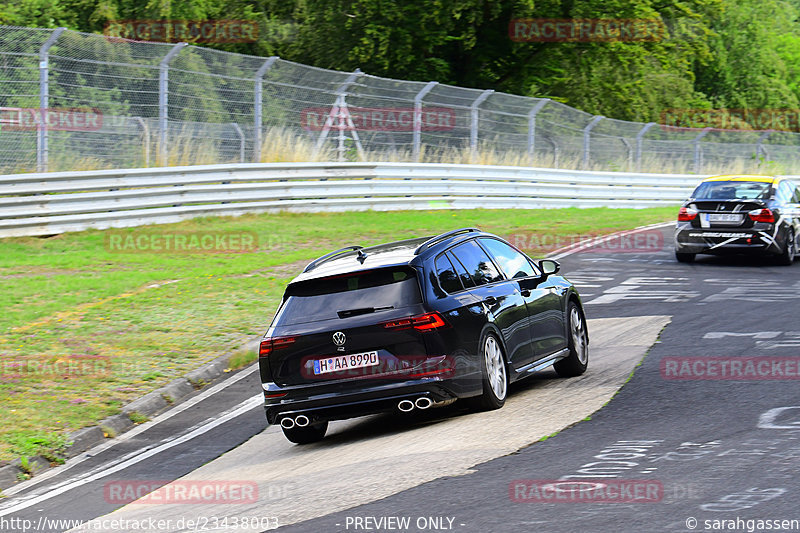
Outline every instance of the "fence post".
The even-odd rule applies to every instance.
[[[694,150],[694,171],[697,175],[701,172],[700,151],[700,140],[713,128],[707,127],[702,130],[700,134],[696,136],[693,140]]]
[[[765,152],[763,148],[763,141],[767,139],[775,130],[765,130],[759,137],[757,142],[756,153],[756,159],[758,160],[761,156],[762,152]],[[765,156],[766,158],[766,153]]]
[[[473,157],[477,154],[478,137],[479,113],[478,106],[484,101],[495,91],[492,90],[486,90],[479,95],[470,107],[471,118],[470,133],[470,147]]]
[[[171,49],[161,61],[159,65],[159,146],[160,159],[159,165],[166,166],[167,162],[168,104],[168,72],[169,64],[173,57],[178,54],[188,43],[182,42],[172,47]]]
[[[418,163],[420,158],[421,130],[421,120],[422,100],[426,94],[430,92],[439,82],[434,81],[430,81],[417,94],[414,99],[413,135],[413,155],[414,161]]]
[[[37,129],[37,172],[46,172],[48,167],[48,132],[46,110],[48,106],[49,94],[49,60],[48,51],[54,45],[56,41],[67,28],[61,27],[55,29],[48,39],[41,46],[39,52],[39,123]]]
[[[599,115],[594,117],[590,123],[584,128],[583,133],[583,152],[582,167],[584,170],[588,169],[589,162],[590,144],[590,134],[595,125],[601,121],[605,117]]]
[[[636,171],[639,172],[641,171],[642,148],[643,142],[643,137],[652,127],[658,124],[655,122],[649,122],[637,133],[636,140]]]
[[[539,101],[528,114],[528,138],[527,142],[529,155],[533,156],[535,149],[535,139],[536,117],[539,112],[545,105],[551,101],[548,97]]]
[[[253,162],[260,162],[262,143],[262,106],[263,84],[263,78],[266,73],[274,64],[277,60],[279,56],[272,56],[267,59],[258,70],[255,77],[254,102],[254,135]]]

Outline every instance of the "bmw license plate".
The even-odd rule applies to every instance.
[[[741,222],[742,218],[742,214],[720,213],[714,213],[710,214],[707,214],[707,220],[710,222]]]
[[[353,369],[374,366],[379,364],[379,360],[377,351],[331,357],[323,359],[314,360],[314,374],[316,375]]]

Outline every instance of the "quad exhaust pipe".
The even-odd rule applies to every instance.
[[[288,416],[281,419],[280,423],[281,427],[287,429],[291,429],[295,427],[304,427],[309,426],[310,420],[307,416],[303,415],[299,415],[293,418]]]
[[[435,404],[430,398],[426,396],[422,396],[413,401],[408,399],[401,400],[397,405],[398,409],[402,412],[409,412],[416,408],[417,409],[424,410],[429,408],[435,405],[441,405],[439,404]]]

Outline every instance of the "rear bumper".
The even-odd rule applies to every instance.
[[[272,383],[268,383],[263,386],[265,395],[284,394],[285,396],[265,399],[265,408],[268,424],[276,424],[285,416],[296,416],[300,414],[308,416],[312,423],[317,422],[344,419],[396,410],[399,402],[405,399],[414,400],[423,396],[430,398],[434,403],[449,402],[459,398],[474,396],[482,392],[482,383],[479,374],[447,379],[435,377],[393,382],[363,384],[356,389],[336,390],[327,387],[321,390],[319,386],[282,388]]]
[[[775,236],[774,228],[729,229],[725,228],[695,228],[687,224],[683,225],[678,224],[675,234],[675,251],[679,253],[712,254],[778,254],[782,252],[784,243],[780,241],[780,236]]]

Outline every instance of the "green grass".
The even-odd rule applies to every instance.
[[[455,228],[474,225],[509,238],[523,235],[532,255],[543,255],[555,243],[565,244],[577,236],[597,235],[673,218],[675,207],[642,210],[602,209],[426,211],[247,215],[236,218],[202,218],[175,224],[114,231],[125,234],[195,232],[255,232],[258,246],[254,251],[235,253],[118,253],[106,248],[107,232],[94,230],[45,238],[14,238],[0,240],[0,368],[0,461],[62,447],[64,435],[119,412],[124,404],[241,345],[244,340],[263,333],[271,320],[286,283],[300,271],[306,262],[332,249],[351,244],[370,245],[397,239],[430,235]],[[255,359],[253,353],[237,353],[229,365],[235,369]],[[80,363],[79,371],[67,365]]]

